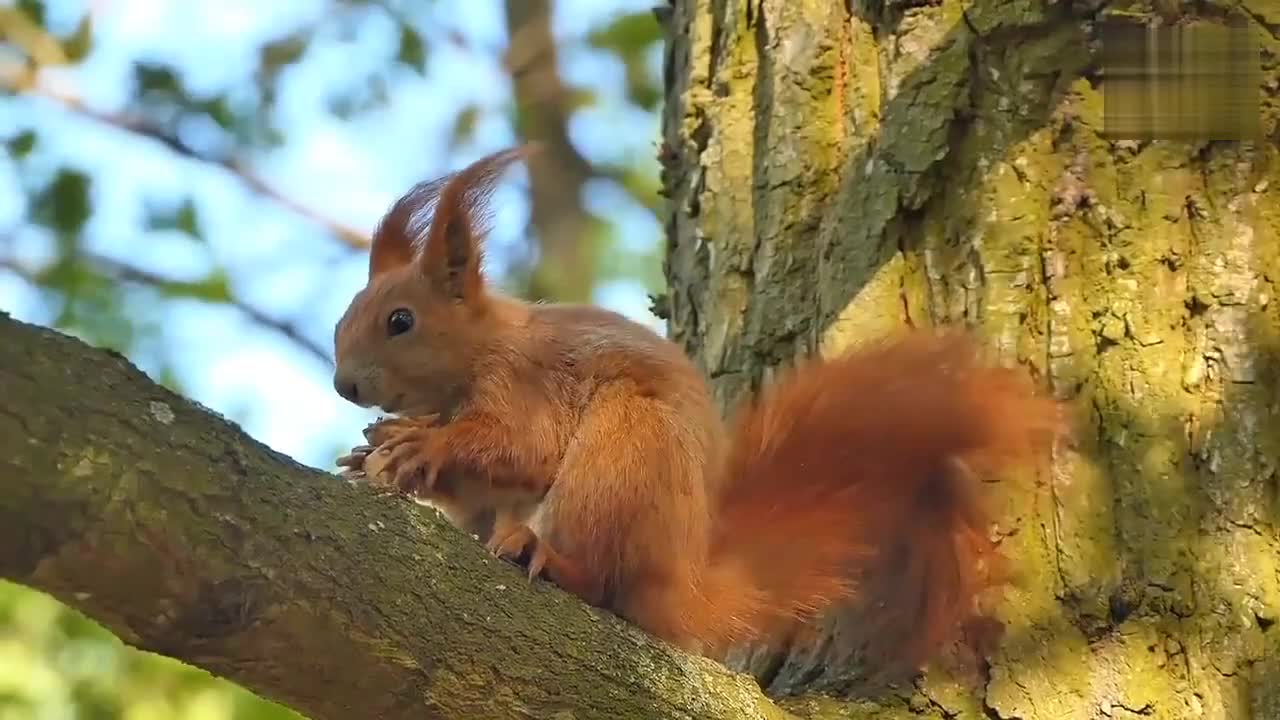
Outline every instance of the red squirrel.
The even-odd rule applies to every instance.
[[[807,362],[767,387],[725,427],[704,378],[678,345],[622,315],[591,306],[525,303],[487,287],[480,270],[489,196],[502,171],[525,156],[528,147],[496,152],[455,173],[415,186],[389,209],[373,236],[367,286],[356,295],[336,328],[336,391],[353,403],[401,416],[366,431],[370,444],[339,462],[357,468],[376,444],[391,452],[385,466],[398,490],[436,501],[460,525],[484,510],[497,514],[487,544],[498,556],[528,562],[529,571],[683,649],[718,658],[732,643],[781,639],[833,604],[865,600],[895,624],[885,659],[919,669],[955,638],[972,613],[996,552],[981,499],[981,477],[1043,453],[1046,438],[1065,431],[1058,403],[1037,395],[1028,376],[1012,369],[983,366],[974,343],[961,334],[916,332],[825,361]],[[893,587],[894,597],[861,597],[858,590]],[[904,565],[880,562],[891,548]],[[890,583],[866,575],[895,572]]]

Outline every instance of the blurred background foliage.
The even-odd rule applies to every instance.
[[[486,269],[493,283],[530,299],[595,301],[661,329],[647,298],[661,287],[656,144],[661,86],[661,27],[648,0],[0,0],[0,310],[121,352],[153,378],[241,424],[252,436],[301,461],[323,469],[356,440],[370,413],[344,404],[330,388],[332,326],[364,280],[368,234],[394,198],[418,180],[445,173],[500,147],[537,139],[547,150],[526,168],[512,172],[498,190]],[[0,720],[73,718],[200,719],[297,717],[201,671],[128,648],[100,627],[39,593],[0,583]]]

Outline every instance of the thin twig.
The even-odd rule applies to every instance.
[[[205,155],[179,138],[138,115],[103,111],[92,108],[73,95],[37,85],[32,78],[15,78],[13,72],[1,73],[5,87],[13,92],[46,99],[77,115],[158,143],[180,156],[223,169],[237,178],[251,191],[269,199],[291,211],[322,226],[345,244],[355,249],[366,249],[369,244],[368,234],[358,229],[322,215],[273,187],[242,162],[233,158],[216,158]]]
[[[229,297],[225,304],[235,308],[248,319],[256,324],[276,332],[328,366],[332,366],[333,362],[328,352],[318,344],[304,335],[297,326],[290,322],[272,317],[261,309],[234,297]],[[104,273],[120,281],[143,285],[160,289],[184,283],[179,281],[96,254],[81,254],[83,259]],[[0,268],[8,269],[34,285],[43,285],[37,273],[10,258],[0,258]]]

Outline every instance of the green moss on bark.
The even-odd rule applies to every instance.
[[[0,496],[0,576],[50,593],[107,626],[127,643],[202,667],[317,718],[560,718],[781,718],[785,715],[762,696],[750,679],[657,644],[636,629],[541,582],[530,586],[521,571],[495,559],[432,511],[297,465],[247,438],[237,428],[152,383],[126,362],[58,334],[0,317],[0,383],[6,398],[0,410],[0,467],[5,486]]]
[[[1060,448],[1041,477],[1010,478],[993,486],[999,533],[1015,562],[1016,580],[999,609],[1008,631],[976,691],[938,670],[877,705],[837,699],[860,692],[839,664],[824,666],[810,654],[742,655],[741,661],[779,693],[821,689],[835,698],[791,700],[787,706],[809,717],[1095,718],[1269,718],[1277,702],[1280,470],[1280,304],[1275,300],[1280,254],[1280,154],[1274,144],[1111,142],[1103,137],[1102,89],[1091,67],[1099,6],[1045,2],[853,3],[850,16],[830,21],[842,38],[832,98],[808,96],[822,83],[768,73],[783,64],[821,68],[828,55],[821,44],[805,44],[816,23],[773,2],[743,4],[686,0],[675,11],[699,32],[674,38],[665,141],[678,152],[666,176],[673,203],[668,274],[682,308],[672,319],[673,332],[712,370],[726,405],[796,353],[833,352],[908,324],[966,323],[982,332],[1000,361],[1028,365],[1051,391],[1074,405],[1082,428],[1075,448]],[[763,122],[789,128],[799,124],[842,135],[809,147],[813,165],[802,181],[775,182],[808,133],[786,142],[758,130]],[[1263,85],[1280,88],[1276,12],[1243,2],[1263,46]],[[772,44],[749,46],[743,16],[763,17]],[[1263,135],[1276,137],[1280,101],[1263,94]],[[726,229],[732,232],[733,262],[716,259]],[[790,81],[794,120],[777,119]],[[752,275],[762,257],[786,274]],[[751,49],[749,63],[726,62],[743,48]],[[722,81],[736,101],[716,103]]]

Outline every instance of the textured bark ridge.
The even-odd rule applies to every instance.
[[[911,688],[873,705],[834,699],[860,689],[854,671],[816,651],[763,654],[745,647],[736,659],[775,694],[796,695],[821,688],[834,698],[789,701],[792,710],[821,717],[927,717],[1035,720],[1108,717],[1255,719],[1280,717],[1280,491],[1280,162],[1280,6],[1268,0],[1195,4],[1209,18],[1237,8],[1261,45],[1263,141],[1252,143],[1110,142],[1103,138],[1102,88],[1096,58],[1100,20],[1112,11],[1142,12],[1146,4],[1033,0],[838,3],[819,0],[677,0],[669,16],[663,182],[674,209],[667,222],[669,297],[663,301],[674,335],[699,359],[726,407],[800,353],[832,352],[903,325],[965,323],[982,332],[1001,361],[1027,363],[1057,395],[1077,404],[1083,429],[1078,449],[1056,455],[1048,476],[999,484],[999,532],[1014,562],[1016,584],[998,610],[1008,631],[977,682],[936,669]],[[857,621],[832,616],[831,633]]]
[[[106,625],[126,642],[200,666],[321,720],[424,718],[785,718],[749,678],[653,643],[641,632],[541,582],[531,586],[520,571],[497,560],[430,510],[298,465],[248,438],[233,425],[154,384],[126,361],[59,334],[13,321],[0,315],[0,576],[45,591]]]

